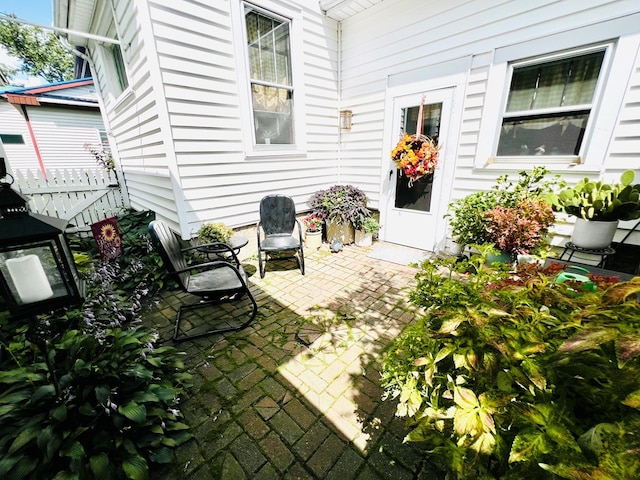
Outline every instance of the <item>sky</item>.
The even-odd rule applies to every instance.
[[[52,25],[53,5],[53,0],[0,0],[0,14],[15,14],[19,19],[40,24],[46,26]],[[24,82],[25,86],[42,84],[47,82],[39,77],[33,77],[17,76],[19,82]],[[0,63],[14,67],[16,64],[16,60],[8,56],[4,47],[0,46]]]

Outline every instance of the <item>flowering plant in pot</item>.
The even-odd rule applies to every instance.
[[[322,229],[324,222],[324,215],[322,214],[310,213],[303,218],[303,223],[305,227],[305,247],[310,250],[316,250],[320,248],[322,244]]]
[[[310,213],[303,218],[303,223],[305,227],[305,232],[321,232],[325,217],[322,214]]]
[[[635,178],[634,170],[627,170],[621,176],[619,183],[612,184],[601,181],[593,181],[588,178],[583,178],[575,186],[564,189],[557,194],[551,192],[549,199],[553,207],[557,211],[566,213],[577,217],[571,241],[577,246],[590,249],[599,249],[608,247],[613,239],[619,221],[631,220],[640,218],[640,184],[631,185]]]

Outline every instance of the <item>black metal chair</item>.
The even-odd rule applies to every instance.
[[[185,252],[196,249],[203,246],[183,248],[175,234],[163,221],[155,220],[149,224],[150,235],[163,260],[172,274],[176,275],[179,282],[186,292],[202,298],[198,303],[180,306],[176,318],[173,336],[173,340],[177,342],[209,335],[239,330],[248,326],[256,316],[257,310],[257,304],[248,287],[247,276],[231,247],[223,243],[214,245],[222,251],[226,250],[227,260],[217,260],[188,266],[184,256]],[[234,324],[190,335],[180,335],[180,324],[183,312],[220,303],[240,300],[246,294],[252,305],[252,308],[247,319],[238,324]]]
[[[267,261],[273,254],[290,253],[290,255],[278,256],[279,259],[288,258],[295,258],[303,276],[305,272],[302,230],[300,223],[296,218],[295,206],[294,202],[290,197],[282,195],[270,195],[263,198],[260,203],[260,219],[257,225],[257,238],[259,269],[261,278],[264,278]]]

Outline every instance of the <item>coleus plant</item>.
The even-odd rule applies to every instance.
[[[405,440],[423,442],[429,457],[447,470],[447,479],[539,479],[553,478],[605,480],[640,477],[640,438],[636,435],[640,422],[640,305],[637,299],[640,288],[640,277],[625,283],[592,275],[597,288],[594,292],[581,291],[576,283],[555,283],[556,272],[527,266],[516,273],[484,269],[482,256],[457,264],[446,260],[425,262],[410,300],[426,312],[395,341],[384,356],[382,378],[386,398],[397,401],[397,415],[407,418],[410,430]]]

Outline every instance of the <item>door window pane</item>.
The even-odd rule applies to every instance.
[[[396,208],[400,208],[425,212],[430,212],[431,200],[434,174],[422,177],[409,186],[409,180],[405,175],[401,175],[401,170],[396,168],[396,187],[394,204]],[[442,103],[423,105],[423,134],[432,138],[437,145],[438,142],[442,110]],[[403,111],[404,121],[404,126],[403,131],[409,134],[415,134],[416,130],[419,108],[419,106],[407,108]]]

